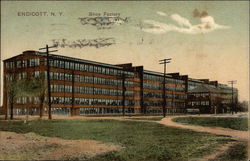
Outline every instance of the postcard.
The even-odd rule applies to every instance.
[[[231,160],[244,161],[249,159],[248,146],[249,60],[249,1],[86,1],[11,1],[3,0],[1,4],[0,109],[0,160],[73,160],[146,161],[179,160]]]

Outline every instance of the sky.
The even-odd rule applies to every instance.
[[[45,1],[1,1],[1,60],[6,59],[19,54],[26,50],[37,50],[47,44],[49,45],[58,44],[58,50],[57,54],[112,64],[131,63],[135,66],[143,65],[144,69],[162,72],[164,67],[158,64],[158,60],[166,58],[172,58],[171,62],[167,66],[167,73],[179,72],[182,75],[188,75],[192,78],[203,79],[217,80],[221,83],[227,84],[229,80],[237,80],[235,87],[239,89],[239,100],[249,100],[249,33],[249,1],[243,1],[153,1],[122,1],[118,2],[110,1],[105,2],[97,1],[57,1],[53,2]],[[96,42],[101,42],[103,46],[95,47]]]

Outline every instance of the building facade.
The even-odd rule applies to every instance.
[[[189,89],[187,93],[188,99],[187,97],[187,102],[188,102],[186,107],[187,109],[199,111],[199,113],[225,113],[230,111],[233,110],[235,111],[237,109],[232,109],[235,105],[233,107],[233,103],[237,105],[238,99],[238,91],[236,88],[232,88],[226,85],[218,83],[217,81],[209,81],[208,79],[198,80],[193,79],[189,79],[188,83],[192,85],[190,86],[189,84]]]
[[[143,66],[132,66],[132,63],[114,65],[74,58],[63,56],[50,54],[49,61],[49,75],[51,95],[51,100],[52,114],[63,115],[120,115],[124,113],[127,115],[146,114],[162,114],[163,99],[166,99],[166,113],[185,113],[188,106],[188,92],[201,84],[209,83],[223,90],[225,101],[229,98],[229,92],[225,85],[199,80],[190,79],[185,75],[183,76],[178,73],[170,73],[166,75],[165,88],[165,98],[163,98],[163,80],[164,76],[162,73],[144,70]],[[48,67],[46,53],[34,51],[26,51],[21,54],[11,58],[4,60],[4,108],[6,113],[9,106],[8,92],[9,88],[8,83],[14,80],[20,80],[29,77],[39,77],[42,73],[46,76],[44,81],[47,82],[47,75]],[[38,114],[39,110],[38,106],[40,101],[38,97],[32,97],[18,96],[14,101],[14,115],[28,114]],[[48,110],[48,101],[47,92],[44,104],[45,114]]]

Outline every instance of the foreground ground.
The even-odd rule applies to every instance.
[[[148,122],[121,121],[111,120],[88,120],[84,121],[76,120],[71,120],[67,121],[63,120],[54,120],[50,121],[44,120],[40,121],[36,120],[25,123],[22,121],[0,121],[0,130],[5,131],[11,131],[19,133],[26,133],[33,132],[39,135],[49,137],[56,137],[68,140],[94,140],[104,142],[107,144],[111,143],[125,148],[120,149],[122,150],[109,152],[102,155],[98,155],[89,160],[101,160],[118,161],[116,160],[132,161],[145,160],[143,161],[177,160],[187,160],[200,158],[216,150],[217,147],[233,140],[228,137],[218,136],[205,133],[191,132],[193,131],[167,127],[159,124]],[[85,158],[77,158],[80,159],[87,159]]]
[[[242,140],[247,141],[249,137],[249,135],[248,131],[244,131],[229,129],[231,128],[213,127],[196,126],[190,125],[182,124],[172,121],[175,120],[186,120],[188,119],[184,116],[171,116],[165,118],[158,122],[160,123],[168,126],[177,127],[185,129],[190,129],[194,131],[201,132],[206,132],[218,135],[230,136],[234,138],[234,139],[238,139]],[[206,122],[209,122],[211,119],[209,118],[199,118],[196,120],[200,119],[207,120]],[[223,118],[224,122],[228,122],[228,118]],[[216,119],[217,118],[212,118],[212,119]],[[236,118],[231,118],[234,119],[238,119]],[[190,118],[191,120],[193,119],[191,118]],[[233,125],[233,122],[232,123]]]
[[[29,159],[36,160],[63,160],[61,159],[73,160],[76,158],[83,158],[85,159],[90,158],[96,155],[112,151],[121,149],[121,146],[111,145],[105,144],[97,141],[91,140],[66,140],[58,138],[48,137],[44,137],[31,132],[24,134],[18,134],[13,132],[9,132],[1,131],[0,134],[1,141],[0,144],[1,149],[0,152],[0,159],[3,160],[31,160]],[[50,152],[53,151],[53,153]]]
[[[0,121],[0,130],[17,132],[18,134],[6,132],[0,132],[0,138],[7,140],[2,147],[14,147],[13,142],[17,145],[21,143],[27,142],[35,147],[21,148],[19,152],[14,152],[14,149],[5,149],[0,151],[0,159],[7,159],[14,156],[25,160],[25,156],[31,159],[49,159],[52,157],[62,157],[58,159],[75,160],[80,159],[96,161],[101,160],[135,161],[140,160],[145,161],[178,160],[216,160],[220,161],[225,160],[243,161],[247,159],[247,144],[244,139],[235,137],[221,136],[225,134],[213,135],[202,132],[194,132],[188,129],[180,129],[190,125],[183,125],[176,123],[170,120],[175,117],[169,117],[162,119],[162,117],[142,117],[138,118],[130,117],[125,118],[121,117],[90,118],[78,117],[72,117],[65,120],[61,117],[56,117],[60,120],[33,120],[26,123],[22,120],[16,121]],[[22,135],[15,138],[26,138],[23,140],[16,140],[11,137],[8,140],[8,135]],[[74,153],[75,150],[69,151],[73,148],[78,149],[78,153]],[[64,146],[64,151],[57,151]],[[229,129],[218,128],[221,130],[227,130]],[[54,142],[51,140],[58,140],[58,142]],[[193,130],[198,131],[200,130],[190,128]],[[208,130],[212,134],[214,131]],[[91,153],[91,148],[95,149]],[[210,127],[202,127],[205,129]],[[55,155],[61,153],[61,155]]]
[[[248,152],[250,150],[247,144],[249,140],[249,131],[245,131],[247,128],[247,117],[237,117],[237,115],[228,117],[223,116],[213,116],[206,115],[202,116],[188,116],[190,117],[182,116],[170,116],[159,121],[158,123],[169,126],[176,127],[184,129],[190,129],[194,131],[201,132],[206,132],[218,135],[229,136],[237,142],[229,142],[220,148],[215,152],[202,158],[201,160],[222,161],[246,161],[248,158]],[[243,131],[237,130],[233,130],[233,128],[241,129]],[[215,127],[216,123],[219,127]],[[204,126],[198,126],[196,125],[206,125]],[[212,127],[206,127],[210,125]],[[176,122],[182,122],[181,123]]]

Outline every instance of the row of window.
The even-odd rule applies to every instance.
[[[89,83],[100,84],[109,85],[118,86],[122,86],[122,80],[120,79],[113,79],[97,77],[88,76],[82,75],[76,75],[78,74],[74,75],[74,81],[77,82],[82,82]],[[54,80],[71,81],[72,81],[72,74],[64,73],[50,72],[50,79]],[[125,87],[134,87],[134,82],[125,80]]]
[[[121,114],[123,113],[123,109],[121,108],[80,108],[80,115],[89,115],[93,114],[91,115],[98,114]],[[124,109],[125,113],[133,113],[135,112],[134,109],[135,108],[126,108]]]
[[[53,80],[59,80],[68,81],[72,81],[72,74],[64,73],[62,73],[50,72],[50,79]]]
[[[91,108],[87,107],[89,108],[80,108],[80,115],[84,115],[105,114],[121,114],[123,113],[123,109],[121,108]],[[39,110],[36,108],[32,108],[28,110],[26,108],[24,109],[14,109],[14,114],[17,115],[26,115],[29,111],[31,115],[32,114],[38,115],[39,114]],[[58,107],[60,108],[51,108],[52,115],[70,115],[70,108],[62,108]],[[134,113],[134,108],[125,108],[124,110],[126,114],[130,113]],[[44,112],[47,112],[47,109],[45,109],[46,111]]]
[[[29,113],[31,115],[39,115],[39,109],[37,108],[28,108],[30,109],[24,108],[16,108],[18,109],[14,109],[14,115],[27,115]],[[70,115],[70,108],[51,108],[51,111],[52,115]],[[46,108],[44,108],[44,113],[46,113],[47,115],[48,109]]]
[[[155,84],[147,83],[143,83],[143,86],[144,88],[153,89],[163,90],[163,85],[161,84]],[[180,91],[185,91],[185,87],[179,87],[181,86],[176,87],[168,86],[166,84],[165,88],[166,90],[177,91],[182,92]]]
[[[158,76],[147,74],[143,74],[143,79],[146,80],[156,81],[163,82],[164,81],[164,77],[162,76]],[[168,78],[166,77],[165,79],[166,83],[180,84],[184,84],[186,82],[184,80],[174,79]]]
[[[51,111],[52,115],[70,115],[70,108],[51,108]]]
[[[163,102],[157,101],[144,101],[143,105],[147,107],[148,106],[162,106],[163,104]],[[166,102],[166,106],[182,107],[185,107],[185,102],[172,102],[174,103],[170,102]]]
[[[156,98],[162,98],[162,96],[163,98],[162,93],[154,92],[143,92],[143,97]]]
[[[14,81],[12,80],[17,79],[19,80],[27,78],[27,72],[18,72],[20,73],[16,73],[16,78],[15,77],[15,73],[10,73],[6,74],[6,77],[7,81]],[[32,76],[37,77],[39,77],[40,73],[40,71],[34,71],[33,73],[32,71]]]
[[[160,84],[153,84],[147,83],[143,83],[143,88],[154,89],[163,89],[163,86]]]
[[[157,114],[161,114],[162,112],[162,108],[146,108],[146,113],[151,114],[155,114],[153,113]],[[166,108],[166,112],[167,114],[172,113],[184,113],[187,111],[184,109],[172,109]]]
[[[123,113],[123,109],[121,108],[95,108],[90,107],[86,108],[80,108],[80,115],[95,115],[116,114],[120,115]],[[28,113],[31,115],[38,115],[39,113],[39,109],[37,108],[29,108],[31,109],[23,108],[18,108],[13,110],[14,115],[27,115]],[[62,108],[58,107],[60,108],[51,108],[52,115],[70,115],[70,108]],[[145,109],[147,114],[162,114],[162,108],[147,108]],[[184,109],[168,109],[167,107],[166,111],[167,115],[169,113],[184,113],[187,111]],[[124,111],[126,114],[130,114],[135,113],[135,112],[134,108],[125,108]],[[44,111],[46,114],[48,109],[45,108]]]
[[[209,96],[209,93],[190,93],[190,95],[197,97],[205,97]]]
[[[188,102],[188,105],[195,106],[204,105],[208,106],[209,105],[209,101],[196,101],[198,102],[192,101],[194,102]]]
[[[33,97],[33,101],[32,98],[32,97],[17,97],[15,101],[16,104],[24,104],[31,103],[38,104],[39,102],[39,98],[37,97]]]
[[[163,97],[162,93],[158,93],[148,92],[143,92],[143,97],[148,98],[162,98]],[[165,98],[171,99],[169,98],[180,99],[186,99],[187,98],[186,95],[171,94],[166,94]]]
[[[51,92],[70,92],[71,94],[72,90],[72,86],[66,85],[60,85],[52,84],[50,85],[51,87]]]
[[[112,89],[98,88],[88,87],[78,86],[74,86],[74,91],[75,93],[88,94],[106,95],[118,96],[122,96],[122,90]],[[51,92],[72,92],[72,86],[67,85],[63,85],[51,84]],[[125,91],[125,96],[134,96],[134,92],[132,91]]]
[[[50,66],[52,67],[66,69],[76,70],[78,71],[91,72],[103,74],[107,75],[122,76],[122,72],[123,73],[127,76],[132,77],[134,77],[134,73],[120,70],[111,68],[104,67],[91,65],[87,64],[83,64],[74,62],[69,62],[61,60],[51,60],[50,62]]]
[[[115,106],[121,106],[122,104],[122,100],[106,99],[101,99],[85,98],[75,98],[74,100],[74,104],[79,105],[98,105]],[[51,97],[52,103],[53,104],[72,104],[72,98],[68,97]],[[134,100],[125,100],[125,106],[134,106],[135,102]]]
[[[65,61],[61,60],[50,60],[50,66],[52,67],[66,69],[76,70],[81,71],[98,73],[108,75],[120,76],[120,78],[123,74],[127,77],[134,77],[134,73],[117,69],[110,68],[104,67],[78,63]],[[29,67],[35,67],[40,65],[40,59],[38,58],[34,58],[36,59],[20,60],[19,60],[15,62],[14,61],[8,62],[5,63],[5,67],[8,69],[18,68]],[[44,64],[47,65],[47,61],[45,57],[45,59]]]
[[[6,69],[22,68],[27,67],[35,67],[40,65],[40,61],[37,57],[36,59],[20,60],[19,60],[15,62],[11,61],[12,62],[6,62],[5,65]]]
[[[202,83],[195,82],[191,81],[188,81],[188,89],[189,91],[201,85]]]

